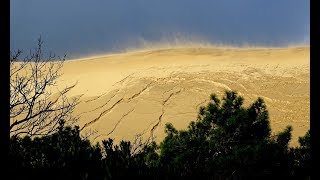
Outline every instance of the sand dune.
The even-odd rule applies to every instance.
[[[119,54],[79,59],[66,62],[62,70],[63,74],[59,80],[58,88],[62,88],[77,81],[77,86],[70,92],[69,96],[84,94],[74,114],[81,115],[78,124],[84,133],[91,131],[96,132],[89,138],[95,142],[111,137],[118,141],[122,139],[132,140],[137,134],[141,134],[145,139],[155,134],[157,143],[164,138],[164,124],[170,122],[180,129],[186,128],[191,120],[196,120],[197,113],[200,106],[208,103],[210,93],[216,93],[221,97],[226,89],[235,90],[244,97],[246,106],[256,100],[259,96],[264,98],[269,109],[271,124],[273,132],[277,132],[288,125],[293,125],[293,138],[292,145],[297,145],[297,137],[303,135],[309,128],[309,103],[310,99],[309,64],[310,55],[308,47],[295,47],[293,48],[200,48],[177,48],[141,51]]]

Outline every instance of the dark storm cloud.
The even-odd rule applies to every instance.
[[[46,48],[59,54],[64,53],[75,56],[97,53],[119,51],[127,47],[139,45],[139,39],[155,42],[165,39],[169,41],[178,34],[184,38],[197,37],[206,42],[234,45],[241,45],[246,44],[268,46],[285,46],[289,44],[304,43],[309,43],[309,16],[310,2],[306,0],[11,0],[11,49],[21,48],[28,49],[34,46],[35,39],[41,34],[46,44]]]

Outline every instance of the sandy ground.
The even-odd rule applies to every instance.
[[[170,122],[179,129],[185,129],[191,120],[196,120],[198,110],[201,105],[207,104],[211,93],[216,93],[221,98],[225,90],[235,90],[245,98],[246,107],[259,97],[263,97],[269,109],[271,125],[273,133],[278,132],[288,125],[293,125],[293,139],[290,145],[297,145],[298,137],[304,135],[309,128],[310,75],[309,70],[310,49],[306,47],[295,47],[293,48],[260,48],[180,48],[138,51],[127,53],[79,59],[66,62],[62,70],[63,74],[58,81],[58,88],[62,88],[77,82],[77,86],[70,92],[69,97],[83,94],[80,105],[76,108],[75,114],[80,116],[79,125],[83,134],[94,133],[88,138],[96,142],[100,141],[109,137],[114,138],[116,142],[122,139],[133,140],[139,133],[145,139],[154,134],[158,143],[165,137],[164,128],[165,123]]]

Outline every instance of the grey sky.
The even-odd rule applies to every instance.
[[[11,0],[11,49],[23,48],[28,49],[34,47],[36,38],[41,34],[45,42],[46,49],[61,54],[67,53],[71,57],[100,53],[118,52],[126,49],[140,46],[145,42],[172,42],[175,38],[188,41],[203,41],[208,43],[234,45],[285,46],[295,44],[309,44],[310,26],[310,0],[305,0]]]

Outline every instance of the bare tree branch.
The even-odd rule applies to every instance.
[[[37,46],[28,56],[21,58],[22,53],[21,49],[11,53],[10,66],[10,116],[11,120],[10,131],[12,135],[27,134],[31,136],[38,135],[47,135],[56,131],[59,125],[59,121],[63,120],[67,123],[73,123],[79,118],[71,116],[75,107],[79,102],[80,97],[72,98],[67,98],[67,94],[76,84],[70,86],[54,94],[50,91],[56,84],[57,79],[61,76],[60,71],[63,65],[66,55],[62,58],[58,57],[51,53],[45,59],[42,49],[43,42],[40,37],[37,42]]]

